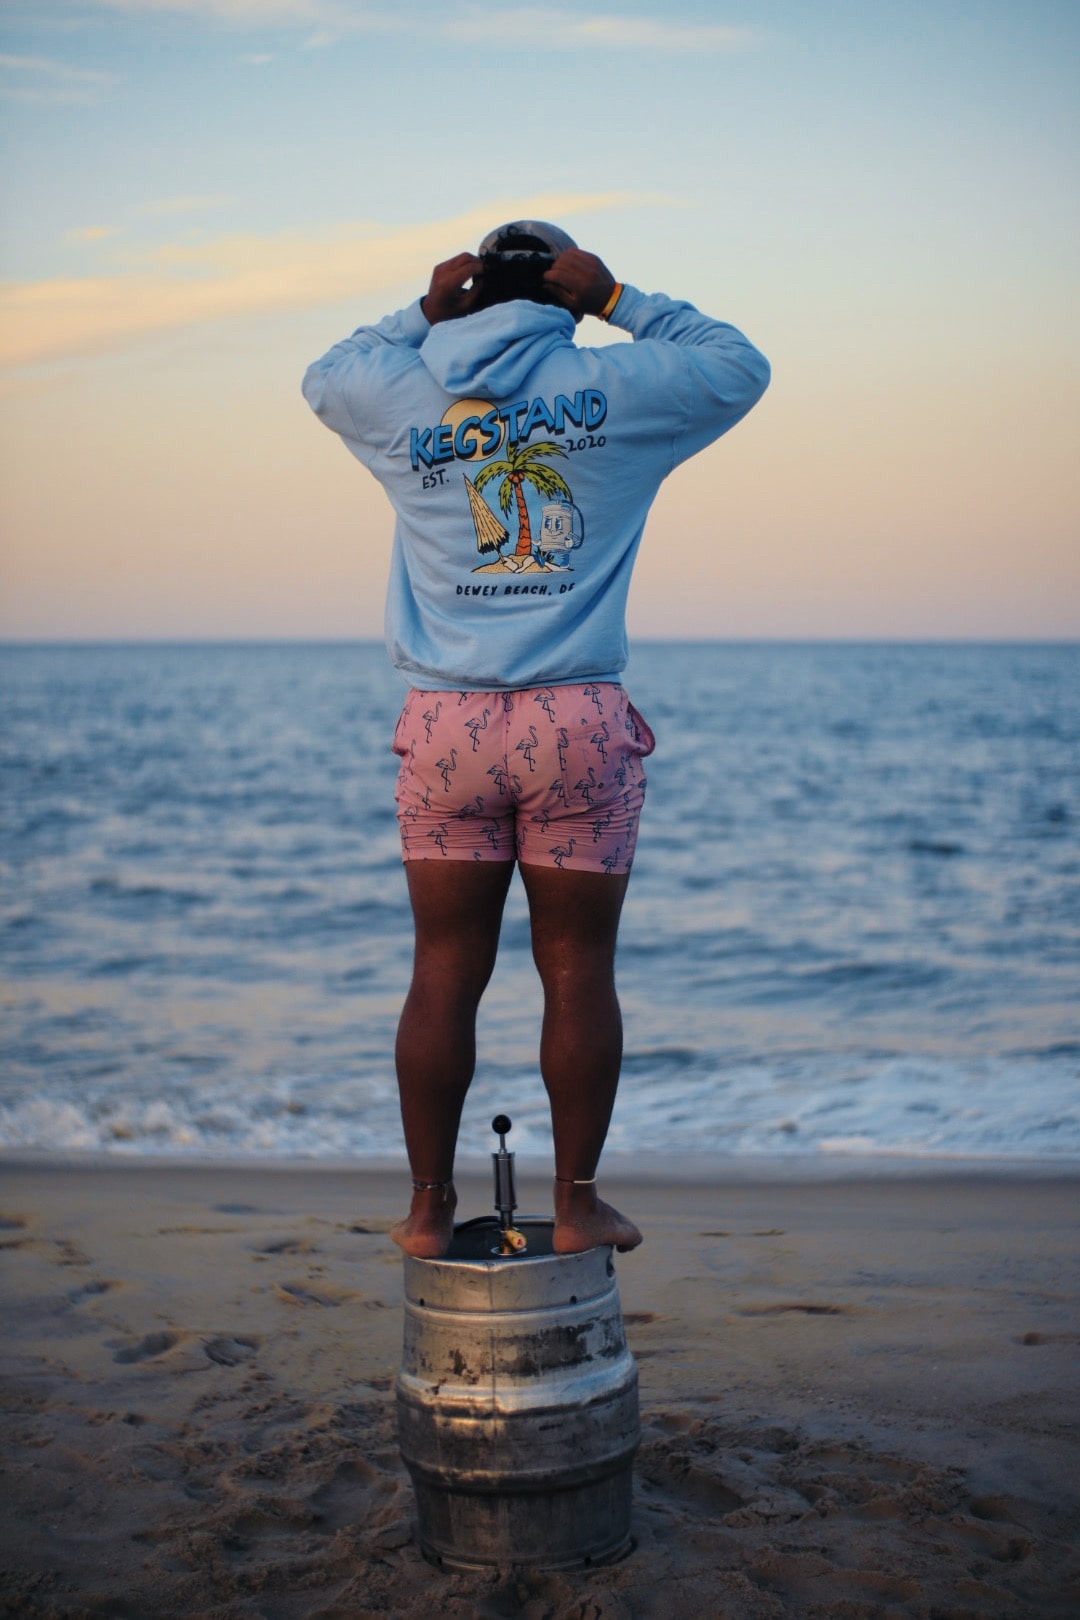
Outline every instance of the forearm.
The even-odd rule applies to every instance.
[[[764,393],[771,377],[769,362],[744,334],[733,326],[705,315],[688,303],[674,300],[662,294],[646,294],[627,284],[609,318],[610,324],[630,333],[636,342],[649,341],[680,351],[680,363],[686,391],[686,429],[679,447],[679,460],[694,453],[745,415]]]
[[[741,351],[753,359],[755,369],[765,366],[765,381],[768,377],[768,363],[751,342],[734,326],[705,315],[688,302],[675,300],[663,294],[647,294],[626,283],[609,319],[609,324],[629,332],[636,341],[650,339],[689,348],[711,348],[734,357]]]

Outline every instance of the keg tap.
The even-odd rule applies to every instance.
[[[499,1114],[492,1120],[492,1129],[499,1135],[499,1150],[492,1154],[494,1177],[494,1203],[499,1216],[500,1244],[494,1253],[506,1256],[521,1252],[526,1248],[526,1237],[513,1227],[513,1213],[517,1206],[514,1173],[514,1153],[507,1151],[505,1139],[511,1128],[511,1121],[507,1115]]]

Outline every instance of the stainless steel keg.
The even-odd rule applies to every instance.
[[[630,1549],[631,1465],[640,1434],[636,1367],[626,1344],[611,1248],[603,1247],[572,1255],[553,1254],[551,1220],[527,1219],[517,1222],[528,1246],[516,1255],[499,1252],[500,1224],[492,1218],[458,1227],[449,1254],[437,1260],[405,1258],[404,1356],[396,1387],[401,1450],[415,1485],[421,1547],[427,1557],[452,1569],[503,1566],[556,1569],[613,1561]]]

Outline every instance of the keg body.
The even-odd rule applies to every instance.
[[[550,1222],[525,1222],[530,1249],[517,1258],[480,1257],[484,1244],[456,1239],[448,1257],[435,1261],[406,1258],[403,1360],[396,1388],[401,1449],[415,1488],[421,1546],[426,1556],[451,1568],[510,1566],[555,1569],[612,1561],[630,1549],[631,1464],[640,1434],[636,1368],[626,1344],[611,1252],[607,1246],[567,1257],[550,1252]]]

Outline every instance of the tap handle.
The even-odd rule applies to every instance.
[[[500,1114],[492,1122],[492,1128],[499,1134],[500,1144],[498,1152],[492,1154],[495,1192],[495,1206],[504,1230],[509,1229],[512,1222],[512,1214],[517,1205],[514,1177],[514,1153],[507,1151],[505,1138],[512,1126],[508,1116]]]

